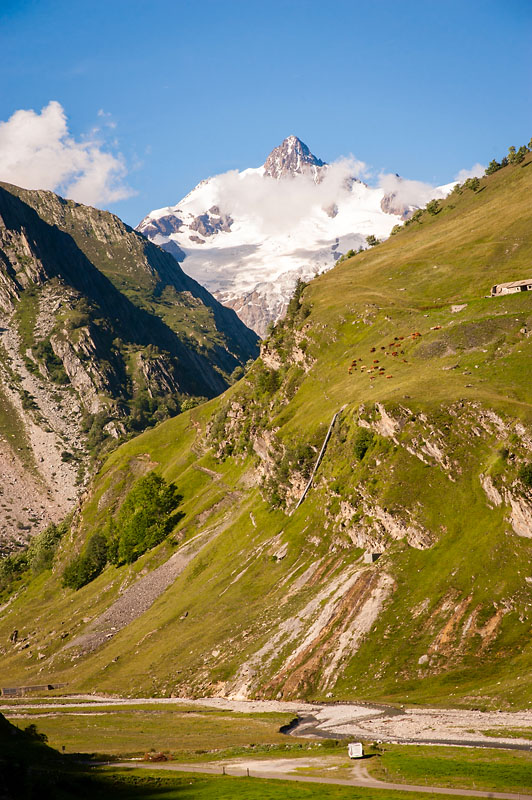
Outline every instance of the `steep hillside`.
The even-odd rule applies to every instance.
[[[180,405],[195,398],[213,397],[230,384],[230,374],[256,353],[256,338],[231,311],[221,306],[210,294],[182,272],[175,260],[110,214],[67,201],[50,192],[27,191],[3,184],[0,188],[0,471],[3,476],[3,499],[0,510],[0,548],[18,539],[22,541],[51,521],[59,521],[73,506],[89,470],[88,454],[97,455],[106,439],[121,439],[179,411]]]
[[[163,694],[223,694],[243,697],[377,699],[404,703],[425,702],[490,707],[532,705],[532,401],[530,375],[532,291],[492,298],[488,294],[495,283],[532,277],[532,155],[462,188],[415,218],[384,243],[345,261],[307,286],[299,285],[283,322],[277,325],[249,373],[220,397],[164,423],[116,449],[101,469],[74,525],[57,550],[53,569],[19,586],[0,623],[4,684],[62,681],[74,689]],[[77,592],[61,586],[61,574],[97,532],[108,537],[116,528],[109,520],[127,521],[142,476],[152,471],[175,483],[182,498],[165,540],[122,566],[109,565]],[[297,506],[320,452],[322,457],[304,501]]]

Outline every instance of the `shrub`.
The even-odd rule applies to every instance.
[[[27,550],[21,553],[12,554],[0,559],[0,593],[11,591],[14,585],[24,574],[28,567],[28,563]]]
[[[54,353],[49,337],[36,345],[33,349],[35,357],[43,362],[50,378],[54,382],[60,385],[64,385],[69,383],[69,379],[63,365],[62,360]]]
[[[257,389],[260,394],[273,394],[280,387],[281,381],[281,377],[278,370],[264,368],[258,371],[256,381]]]
[[[57,548],[61,539],[68,529],[66,522],[59,525],[52,523],[41,533],[33,540],[28,551],[28,558],[31,570],[34,575],[38,574],[44,570],[52,567]]]
[[[76,558],[67,565],[63,573],[62,580],[63,586],[77,590],[93,580],[101,573],[107,562],[107,540],[105,536],[97,532],[90,538],[84,551]]]
[[[522,465],[519,470],[518,475],[521,482],[526,489],[532,489],[532,461]]]
[[[373,443],[374,439],[374,434],[369,430],[365,428],[359,428],[354,441],[354,453],[357,459],[360,461],[362,460]]]
[[[185,399],[181,405],[181,410],[186,411],[196,407],[202,403],[205,402],[207,398],[201,396],[199,397],[189,397]]]
[[[288,304],[286,315],[289,319],[293,319],[295,317],[301,306],[301,300],[303,292],[307,285],[301,278],[298,278],[295,286],[293,294]]]
[[[494,158],[489,164],[485,171],[485,175],[490,175],[502,168],[501,167],[501,164],[497,161]]]
[[[427,212],[432,215],[436,215],[439,212],[440,208],[440,204],[438,200],[434,199],[427,203],[426,208]]]
[[[473,191],[477,191],[480,185],[480,181],[478,177],[471,177],[473,178],[469,178],[463,183],[463,188],[469,189]]]
[[[116,564],[132,563],[145,552],[160,543],[168,534],[176,521],[176,517],[173,513],[182,499],[174,484],[169,484],[160,476],[152,472],[138,480],[127,496],[117,516],[108,525],[109,559]]]
[[[239,365],[232,372],[230,377],[232,382],[236,382],[241,379],[244,375],[244,369],[243,367]]]

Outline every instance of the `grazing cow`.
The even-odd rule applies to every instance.
[[[386,375],[386,378],[389,379],[393,377],[392,375]]]
[[[379,359],[374,359],[373,362],[375,364],[379,363]]]

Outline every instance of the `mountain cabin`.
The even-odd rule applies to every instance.
[[[499,284],[492,286],[490,294],[491,297],[526,291],[532,291],[532,278],[529,279]]]

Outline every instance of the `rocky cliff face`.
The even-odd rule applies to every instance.
[[[292,177],[297,174],[310,174],[317,182],[321,173],[321,168],[327,164],[312,154],[307,145],[295,136],[291,135],[284,140],[278,147],[274,148],[266,160],[264,166],[264,174],[277,180],[287,177]]]
[[[114,441],[178,412],[183,403],[214,396],[228,386],[230,373],[256,354],[256,336],[180,269],[173,258],[130,229],[113,215],[67,201],[49,192],[31,192],[4,185],[0,187],[0,469],[4,476],[5,502],[0,503],[0,549],[22,542],[52,521],[57,522],[75,505],[90,470],[89,459]]]

